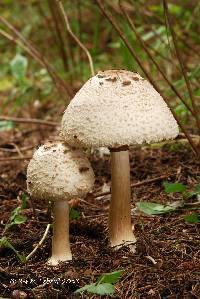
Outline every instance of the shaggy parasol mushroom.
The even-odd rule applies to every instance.
[[[61,261],[68,261],[72,259],[69,240],[69,210],[68,201],[71,199],[85,197],[88,192],[92,189],[94,181],[94,174],[89,162],[83,153],[79,150],[71,148],[64,143],[58,142],[49,142],[42,146],[34,153],[33,157],[28,166],[27,171],[27,187],[28,191],[33,198],[51,201],[54,203],[53,208],[53,215],[54,219],[53,226],[52,251],[52,255],[48,262],[49,265],[57,265]]]
[[[165,102],[159,94],[148,81],[143,79],[138,73],[122,70],[109,70],[100,73],[88,80],[77,93],[70,103],[65,112],[62,121],[62,137],[70,144],[83,146],[100,147],[109,147],[111,154],[111,174],[112,178],[111,187],[112,191],[109,220],[109,230],[111,247],[136,242],[131,226],[130,183],[129,146],[135,144],[150,143],[175,138],[178,133],[178,128],[177,124]]]

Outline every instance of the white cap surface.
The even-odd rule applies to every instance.
[[[94,174],[89,161],[84,154],[79,150],[71,148],[64,143],[58,142],[49,142],[38,149],[34,154],[27,168],[27,187],[28,191],[34,198],[50,200],[60,200],[71,199],[75,197],[85,197],[88,192],[92,189],[94,182]]]
[[[74,145],[99,147],[101,146],[113,148],[128,145],[158,142],[164,140],[175,138],[178,134],[178,126],[171,112],[162,98],[159,94],[148,81],[143,79],[138,73],[122,70],[107,70],[109,71],[100,72],[95,76],[88,80],[77,93],[68,106],[64,114],[62,121],[62,137],[69,143]]]

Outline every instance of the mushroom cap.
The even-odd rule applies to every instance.
[[[63,116],[61,134],[64,139],[70,144],[82,146],[107,147],[113,148],[128,145],[158,142],[164,140],[175,138],[178,134],[178,126],[170,110],[160,95],[147,80],[143,79],[138,73],[122,70],[110,70],[99,73],[88,80],[77,93],[68,106]]]
[[[51,143],[49,142],[39,147],[34,154],[27,168],[27,187],[29,194],[35,198],[47,200],[67,200],[78,197],[85,197],[88,192],[92,189],[94,182],[94,174],[89,161],[84,154],[79,150],[71,148],[64,143],[56,142]]]

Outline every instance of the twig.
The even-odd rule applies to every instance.
[[[25,118],[21,118],[6,116],[1,116],[0,114],[0,121],[4,121],[6,120],[15,122],[20,123],[39,124],[38,125],[52,126],[54,127],[59,125],[59,123],[51,121],[47,121],[39,119]]]
[[[18,150],[4,147],[0,147],[0,151],[7,152],[16,153],[17,151]],[[30,150],[31,149],[35,148],[35,145],[29,145],[31,146],[21,147],[20,150],[21,152]],[[11,142],[10,144],[12,144]]]
[[[154,264],[152,265],[156,265],[157,263],[154,258],[148,255],[147,256],[143,256]]]
[[[4,18],[5,17],[0,16],[0,22],[2,22],[6,27],[10,29],[15,36],[13,36],[1,29],[0,32],[2,35],[11,41],[19,45],[27,52],[44,67],[46,68],[48,72],[55,84],[58,90],[59,91],[60,91],[59,87],[63,88],[63,92],[67,93],[70,97],[72,96],[72,92],[71,91],[62,79],[55,71],[51,65],[47,61],[39,52],[28,40],[24,38],[18,30]]]
[[[172,113],[178,124],[188,140],[193,150],[197,155],[198,156],[199,155],[199,151],[195,144],[193,142],[190,136],[180,121],[173,109],[169,103],[169,100],[164,96],[162,91],[157,84],[153,79],[151,75],[143,65],[142,61],[140,59],[132,46],[123,33],[121,29],[110,13],[106,10],[104,6],[100,0],[95,0],[95,1],[104,15],[109,21],[118,34],[125,44],[127,48],[128,49],[135,60],[150,82],[161,96],[163,97],[163,99],[167,104],[171,110]]]
[[[179,34],[177,32],[177,36],[182,44],[183,44],[186,49],[185,50],[188,48],[191,50],[192,50],[193,54],[197,56],[198,57],[200,57],[200,56],[197,50],[187,42],[188,38],[189,37],[187,32],[183,31],[182,30],[181,34],[183,33],[183,35],[187,35],[186,37],[184,36],[183,37]],[[162,18],[155,14],[150,13],[150,11],[144,10],[145,15],[148,16],[152,17],[156,19],[160,25],[163,25],[167,22],[164,22]],[[150,24],[147,19],[146,17],[144,20],[144,23],[148,22]],[[159,35],[158,36],[161,40],[161,37]],[[155,31],[156,35],[158,34]],[[178,22],[177,18],[176,21]],[[171,46],[170,49],[171,51]],[[172,50],[171,53],[172,55]]]
[[[21,152],[20,148],[14,143],[11,143],[12,146],[13,144],[13,146],[20,157],[23,158],[24,157],[22,153]]]
[[[32,158],[32,156],[24,156],[22,157],[12,157],[0,158],[0,162],[17,161],[15,160],[28,160]]]
[[[58,42],[60,52],[65,70],[67,73],[69,70],[69,68],[68,61],[65,49],[65,47],[63,39],[61,30],[59,25],[58,16],[56,12],[56,7],[52,4],[54,4],[52,0],[48,0],[48,4],[50,9],[54,24],[55,24],[55,29]]]
[[[61,0],[56,0],[57,3],[61,13],[62,13],[63,19],[64,19],[67,30],[72,37],[83,51],[85,52],[88,58],[91,72],[92,77],[93,76],[95,75],[93,61],[91,56],[88,50],[75,34],[73,32],[71,29],[68,18],[67,13],[65,11],[62,3]]]
[[[28,261],[35,253],[38,249],[43,243],[46,238],[50,228],[51,224],[48,224],[45,231],[43,236],[39,243],[38,243],[30,254],[26,257],[26,261]]]
[[[177,57],[179,62],[184,79],[185,80],[188,91],[192,105],[194,113],[194,115],[197,125],[200,134],[200,124],[198,114],[198,110],[195,99],[193,95],[193,94],[190,83],[188,78],[187,73],[185,70],[185,68],[183,60],[177,44],[177,41],[175,32],[173,28],[170,15],[168,11],[168,7],[167,2],[166,0],[163,0],[164,13],[165,15],[166,22],[171,33],[172,38],[176,54]]]
[[[158,63],[156,61],[148,49],[145,43],[140,36],[137,31],[133,22],[128,14],[121,3],[121,0],[119,2],[119,6],[130,27],[133,31],[139,43],[148,56],[156,67],[164,79],[168,84],[173,91],[179,98],[191,113],[194,117],[196,117],[194,112],[178,91],[170,81],[165,74]]]
[[[182,50],[186,48],[192,50],[192,53],[198,57],[200,57],[198,50],[199,49],[194,49],[194,47],[190,45],[187,41],[188,40],[190,36],[185,32],[184,31],[180,33],[182,34],[183,32],[183,38],[177,31],[176,35],[181,43],[183,44],[184,48],[182,48]],[[164,59],[166,59],[171,63],[173,64],[173,68],[174,66],[179,72],[181,71],[179,63],[177,65],[176,61],[172,61],[172,59],[164,57],[160,52],[151,47],[152,50]],[[167,28],[166,20],[165,22],[156,15],[153,16],[158,20],[159,24],[163,25]],[[168,42],[167,47],[169,47],[172,58],[173,56],[173,52],[171,48],[170,40],[169,39],[168,32],[167,30],[167,34]],[[146,17],[142,16],[143,22],[146,24],[151,25],[151,24]],[[155,36],[159,38],[161,41],[162,43],[162,40],[159,34],[152,28],[153,33],[154,31]],[[192,84],[197,88],[198,88],[198,82],[197,84],[194,82],[189,82]],[[197,80],[197,78],[193,78],[193,80]],[[148,47],[150,48],[149,44]],[[185,35],[187,36],[184,36]],[[163,41],[164,43],[164,40]]]
[[[152,183],[157,181],[162,180],[169,177],[168,175],[165,175],[155,178],[142,181],[137,183],[133,183],[131,184],[131,188],[137,187],[147,184]],[[111,194],[111,191],[109,191],[105,192],[96,194],[93,195],[94,198],[96,198]]]

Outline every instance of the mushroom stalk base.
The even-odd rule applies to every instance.
[[[58,265],[59,262],[63,262],[67,261],[72,260],[72,256],[70,248],[69,235],[69,208],[68,201],[64,200],[62,201],[58,201],[54,203],[53,208],[53,214],[54,218],[53,227],[52,248],[52,255],[50,259],[48,260],[48,264],[53,266]]]
[[[109,224],[110,245],[113,247],[116,246],[133,244],[137,241],[134,235],[132,230],[131,219],[131,206],[130,199],[131,195],[130,182],[130,171],[129,154],[129,150],[125,149],[126,150],[116,151],[115,149],[111,151],[111,172],[112,180],[111,189],[112,191],[110,207]]]

